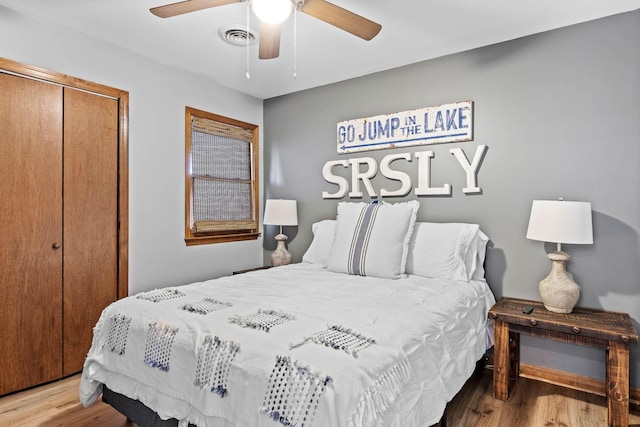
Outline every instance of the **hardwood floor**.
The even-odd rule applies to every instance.
[[[76,427],[134,427],[133,423],[128,423],[125,417],[100,400],[88,408],[83,408],[78,399],[78,392],[80,373],[73,376],[42,386],[0,398],[0,426],[17,426]]]
[[[607,426],[607,405],[605,397],[595,395],[521,377],[515,384],[508,401],[495,400],[492,396],[492,371],[487,370],[471,379],[448,406],[447,427],[593,427]],[[629,427],[640,427],[640,408],[631,406]]]
[[[607,408],[605,398],[523,378],[518,380],[509,401],[503,402],[492,398],[492,372],[486,370],[483,374],[473,377],[449,405],[447,421],[447,427],[597,427],[606,426]],[[79,374],[47,385],[0,398],[0,426],[41,426],[52,427],[59,426],[88,427],[136,427],[133,423],[127,422],[126,418],[110,407],[100,401],[88,408],[83,408],[78,401]],[[640,427],[640,409],[631,407],[630,427]]]

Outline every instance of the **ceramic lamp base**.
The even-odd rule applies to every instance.
[[[539,283],[539,292],[546,309],[553,312],[562,313],[571,313],[579,298],[580,294],[580,289],[566,269],[566,263],[572,258],[563,251],[557,251],[547,254],[548,259],[552,261],[552,267],[548,276]]]
[[[285,244],[284,242],[289,238],[283,234],[279,234],[274,237],[277,242],[277,246],[271,256],[271,260],[272,266],[276,266],[287,265],[291,263],[291,255],[286,248]]]

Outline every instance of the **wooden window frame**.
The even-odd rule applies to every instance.
[[[250,240],[256,240],[260,235],[258,227],[259,203],[259,126],[186,106],[185,111],[185,242],[187,246]],[[256,224],[255,228],[249,231],[243,230],[230,230],[213,232],[197,233],[192,229],[193,219],[193,190],[192,177],[190,173],[191,167],[191,148],[192,118],[203,118],[234,127],[252,131],[251,152],[252,172],[251,176],[252,206],[252,214]]]

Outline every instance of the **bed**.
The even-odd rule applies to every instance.
[[[428,426],[439,422],[447,405],[470,376],[492,341],[486,313],[496,301],[484,278],[483,262],[487,238],[475,224],[415,222],[417,203],[373,204],[340,202],[337,219],[321,221],[313,225],[314,238],[301,263],[250,272],[177,287],[155,289],[119,300],[105,309],[94,329],[94,338],[81,376],[80,399],[84,407],[92,404],[104,393],[103,399],[142,425],[157,425],[158,418],[183,425],[226,427],[329,426],[370,427]],[[139,421],[130,411],[150,414],[156,421]]]

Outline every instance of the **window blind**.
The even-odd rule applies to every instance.
[[[191,138],[191,173],[193,194],[192,229],[194,233],[203,233],[229,231],[254,231],[258,228],[257,219],[253,217],[253,205],[252,148],[253,132],[248,130],[206,119],[194,117],[192,121]]]

